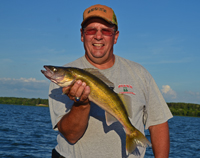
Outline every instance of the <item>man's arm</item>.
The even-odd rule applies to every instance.
[[[151,137],[151,141],[154,154],[155,158],[167,158],[169,157],[170,145],[169,131],[168,122],[163,123],[158,125],[150,126],[149,129]]]
[[[70,89],[66,88],[63,88],[63,92],[66,92],[66,94],[70,99],[75,101],[70,111],[70,112],[63,116],[61,120],[59,121],[57,125],[58,129],[68,141],[69,142],[73,144],[77,142],[83,135],[87,127],[88,123],[90,108],[90,104],[88,98],[88,96],[90,92],[90,88],[83,82],[82,83],[79,79]],[[80,97],[80,101],[78,102],[76,102],[74,97],[76,96],[76,97]]]

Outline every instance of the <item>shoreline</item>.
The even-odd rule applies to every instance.
[[[174,116],[187,116],[196,117],[200,117],[200,104],[189,103],[177,102],[169,102],[167,104],[171,112]],[[36,106],[41,107],[49,107],[48,103],[48,99],[34,98],[25,98],[7,97],[0,97],[0,104],[18,105]]]

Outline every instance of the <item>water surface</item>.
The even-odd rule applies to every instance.
[[[51,124],[50,116],[48,107],[25,106],[19,105],[6,105],[0,104],[0,120],[1,124],[0,129],[0,158],[20,158],[24,157],[29,158],[51,158],[51,150],[57,145],[56,138],[57,133],[52,129]],[[171,143],[170,154],[170,158],[200,158],[200,118],[192,117],[182,117],[176,116],[169,120],[170,136]],[[151,148],[147,148],[145,158],[154,158]],[[149,131],[146,131],[147,138],[150,139]]]

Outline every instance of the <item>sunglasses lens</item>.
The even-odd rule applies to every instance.
[[[114,30],[110,28],[103,28],[102,30],[101,28],[101,33],[106,36],[112,36],[114,34]],[[96,34],[98,30],[95,28],[85,28],[84,32],[88,35],[95,35]]]
[[[111,29],[102,29],[101,31],[103,35],[109,36],[113,35],[113,30]]]
[[[85,30],[85,33],[88,35],[95,35],[97,31],[95,28],[89,28]]]

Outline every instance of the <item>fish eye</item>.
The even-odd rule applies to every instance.
[[[55,68],[53,68],[54,73],[56,71],[58,70]]]

